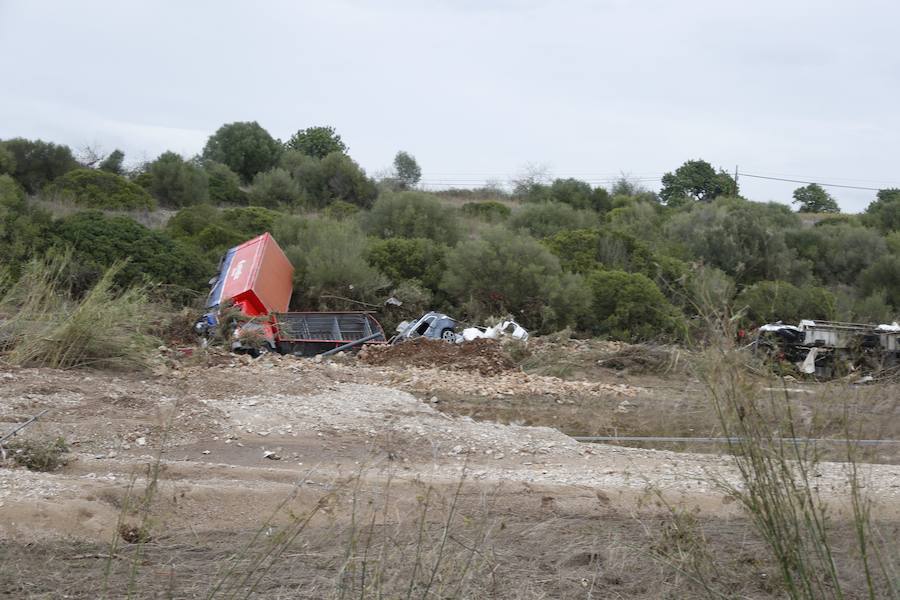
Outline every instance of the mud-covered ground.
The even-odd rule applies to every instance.
[[[0,596],[46,598],[146,597],[245,597],[252,592],[266,598],[378,597],[615,598],[705,597],[707,587],[733,597],[781,597],[774,566],[737,504],[714,482],[738,481],[729,459],[704,446],[705,454],[577,443],[565,434],[683,435],[716,433],[701,386],[687,373],[643,374],[604,368],[559,377],[525,373],[509,364],[481,373],[477,360],[469,370],[450,370],[438,364],[378,359],[374,365],[352,358],[329,361],[273,357],[259,359],[195,356],[140,374],[0,367],[0,425],[3,431],[46,408],[51,411],[22,435],[27,439],[64,438],[71,449],[63,469],[43,474],[10,465],[0,469]],[[821,386],[797,383],[784,397],[808,412],[810,429],[827,433],[830,419],[818,410],[840,395],[852,407],[868,438],[896,430],[897,390],[889,386]],[[876,518],[886,539],[897,539],[900,520],[900,469],[895,446],[875,449],[863,471]],[[850,542],[844,466],[838,463],[822,463],[816,485],[832,509],[838,550]],[[852,585],[859,573],[842,573]]]

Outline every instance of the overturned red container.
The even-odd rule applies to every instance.
[[[272,236],[267,232],[229,250],[222,259],[217,277],[214,281],[207,303],[207,308],[215,308],[226,302],[230,301],[246,315],[251,317],[262,316],[275,312],[285,312],[288,308],[292,292],[292,283],[294,268]]]

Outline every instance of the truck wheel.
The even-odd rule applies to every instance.
[[[452,342],[456,340],[456,335],[454,331],[450,328],[446,328],[441,331],[440,338],[445,341],[449,341]]]

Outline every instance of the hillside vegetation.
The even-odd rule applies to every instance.
[[[377,305],[394,295],[412,312],[433,307],[473,321],[511,313],[528,328],[544,333],[568,328],[578,333],[631,341],[692,339],[704,334],[697,328],[698,298],[726,305],[749,326],[778,319],[829,318],[856,321],[892,321],[900,312],[900,189],[882,189],[863,215],[842,215],[829,194],[814,183],[793,192],[798,212],[783,204],[754,202],[743,197],[733,177],[702,160],[689,160],[663,177],[663,189],[656,194],[624,178],[607,190],[575,179],[522,178],[510,192],[497,188],[429,193],[418,188],[422,170],[411,153],[398,152],[392,173],[374,180],[351,158],[348,147],[330,126],[301,129],[284,144],[255,122],[225,124],[211,136],[201,155],[186,159],[169,151],[150,162],[126,168],[122,151],[86,164],[64,145],[20,138],[0,141],[0,282],[7,289],[21,277],[30,259],[70,253],[63,279],[75,298],[87,292],[115,264],[115,285],[160,284],[161,295],[177,304],[189,304],[203,296],[219,257],[228,247],[270,230],[297,267],[293,304],[299,309],[350,308],[359,302]]]

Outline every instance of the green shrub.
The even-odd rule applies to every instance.
[[[272,232],[277,221],[284,217],[278,213],[262,207],[241,207],[221,210],[222,225],[236,231],[248,239],[259,235],[265,232]]]
[[[746,309],[746,319],[752,324],[758,325],[779,321],[795,324],[802,319],[833,319],[835,314],[836,302],[834,295],[822,288],[809,286],[799,287],[785,281],[762,281],[745,288],[735,298],[735,312]]]
[[[422,192],[384,193],[364,218],[363,223],[364,229],[370,234],[384,238],[400,237],[411,238],[427,238],[439,243],[453,245],[460,237],[459,225],[455,214],[452,209],[440,203],[433,195]]]
[[[537,329],[542,325],[546,310],[562,283],[562,272],[558,260],[534,238],[497,227],[486,229],[481,239],[462,242],[448,252],[446,259],[446,271],[441,283],[441,289],[456,299],[465,302],[470,318],[479,319],[511,312],[527,327]],[[559,327],[561,322],[572,322],[577,317],[560,310],[553,317],[554,327]]]
[[[8,171],[23,187],[28,194],[35,194],[45,185],[68,172],[80,167],[67,146],[50,143],[39,140],[29,140],[22,138],[14,138],[3,142],[3,146],[8,153],[12,155],[12,160],[7,163],[15,168]]]
[[[186,161],[179,155],[173,152],[165,152],[154,161],[148,164],[146,168],[146,175],[142,182],[156,199],[165,207],[176,208],[209,202],[209,177],[202,167],[194,161]]]
[[[333,220],[340,221],[351,218],[359,214],[360,210],[358,206],[349,203],[342,200],[336,200],[327,206],[323,212],[324,216]]]
[[[848,225],[832,225],[834,226],[807,228],[789,231],[786,238],[787,245],[796,251],[800,258],[809,261],[812,265],[814,275],[822,282],[828,284],[846,283],[853,284],[864,270],[888,252],[885,240],[877,231],[863,227]]]
[[[335,299],[325,296],[339,296],[362,302],[372,302],[382,300],[388,285],[386,278],[364,260],[368,240],[354,221],[334,221],[327,219],[309,219],[298,216],[286,216],[276,224],[274,235],[295,267],[295,291],[293,303],[300,308],[351,308],[355,306],[335,303]]]
[[[301,197],[301,191],[299,185],[286,170],[279,168],[274,168],[266,172],[257,174],[254,178],[249,193],[250,205],[273,209],[281,207],[291,207],[297,205]]]
[[[869,226],[875,227],[884,232],[900,230],[900,189],[893,188],[879,190],[875,200],[868,206],[863,217],[864,223]]]
[[[236,122],[223,125],[208,139],[203,151],[203,158],[225,164],[245,182],[250,182],[256,174],[270,169],[276,165],[282,150],[282,145],[256,122]]]
[[[365,254],[368,263],[389,278],[395,285],[406,280],[416,280],[430,289],[437,289],[444,270],[444,258],[447,251],[446,247],[431,240],[422,238],[391,238],[387,239],[371,239]]]
[[[885,294],[888,302],[892,305],[895,310],[900,310],[900,256],[894,255],[888,255],[880,258],[862,272],[859,278],[860,291],[863,296],[869,296],[881,292]]]
[[[54,242],[63,247],[71,247],[73,251],[72,263],[85,272],[85,281],[82,286],[89,285],[98,278],[105,269],[120,261],[128,261],[115,272],[117,284],[124,286],[138,284],[146,279],[192,290],[203,290],[210,275],[210,264],[199,256],[197,252],[173,240],[162,232],[151,230],[129,218],[121,216],[108,216],[98,211],[83,211],[57,220],[53,225]]]
[[[699,261],[723,270],[740,283],[779,279],[799,281],[810,272],[809,263],[801,260],[785,241],[786,229],[800,227],[799,217],[784,205],[755,203],[739,199],[721,198],[711,203],[696,203],[671,218],[665,228],[666,235],[672,242],[674,247],[683,249],[680,258],[689,261]]]
[[[0,248],[0,271],[6,270],[11,277],[17,278],[24,264],[34,255],[44,250],[50,242],[51,215],[27,202],[22,188],[8,175],[0,175]]]
[[[203,165],[208,177],[208,189],[209,199],[213,204],[246,205],[250,202],[247,195],[240,187],[241,182],[239,176],[226,165],[215,161],[207,160]]]
[[[378,194],[377,186],[366,174],[364,170],[349,157],[340,152],[334,152],[321,159],[294,151],[287,151],[280,160],[280,166],[292,174],[302,191],[304,200],[309,206],[323,208],[336,201],[343,201],[364,208],[370,208]]]
[[[577,210],[566,204],[554,202],[542,202],[544,203],[530,204],[526,205],[512,215],[509,222],[510,228],[527,231],[538,238],[548,237],[564,230],[582,229],[587,227],[591,227],[600,223],[596,213],[584,210]]]
[[[0,175],[9,174],[15,173],[16,163],[14,155],[0,142]]]
[[[493,223],[502,221],[506,219],[511,215],[512,211],[509,207],[499,202],[493,201],[484,201],[482,202],[469,202],[462,205],[461,211],[464,215],[481,219],[485,221]]]
[[[149,210],[155,208],[156,203],[146,190],[121,176],[104,171],[89,169],[76,169],[57,178],[44,192],[48,195],[55,196],[83,207],[113,210]]]
[[[683,318],[665,297],[653,281],[642,274],[614,270],[606,271],[597,271],[590,273],[586,278],[593,295],[592,307],[593,317],[592,330],[596,334],[630,342],[635,342],[677,337],[683,334],[684,326]]]

